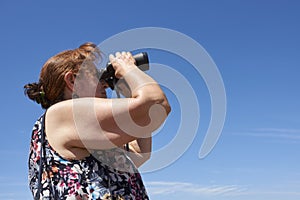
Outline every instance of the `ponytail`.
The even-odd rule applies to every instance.
[[[30,99],[34,101],[39,104],[41,104],[42,108],[47,109],[51,104],[49,100],[47,98],[44,91],[43,92],[43,88],[41,84],[42,83],[29,83],[24,86],[24,94]]]

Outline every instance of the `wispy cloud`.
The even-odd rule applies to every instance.
[[[214,196],[218,195],[227,196],[236,196],[241,194],[247,189],[234,185],[224,185],[222,186],[220,185],[204,186],[191,183],[183,182],[147,182],[146,184],[150,194],[153,195],[166,195],[174,193],[186,193],[196,195],[200,195],[198,196],[205,195]]]
[[[300,129],[289,129],[267,128],[261,128],[250,131],[236,133],[234,134],[240,135],[258,137],[271,138],[275,139],[286,140],[290,140],[296,142],[300,142]]]
[[[151,196],[156,196],[160,198],[163,196],[171,196],[175,195],[180,194],[186,195],[187,197],[211,199],[248,199],[275,199],[283,199],[288,198],[299,199],[300,195],[299,186],[287,186],[283,187],[282,185],[276,186],[269,186],[266,188],[258,188],[254,186],[226,185],[213,185],[207,186],[196,184],[184,182],[146,182],[146,186],[148,191]]]

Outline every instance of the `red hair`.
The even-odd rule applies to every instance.
[[[80,67],[85,60],[94,59],[100,56],[100,51],[95,44],[89,42],[81,45],[80,47],[73,50],[68,50],[61,52],[47,60],[41,69],[39,81],[38,83],[29,83],[24,86],[25,94],[32,100],[36,102],[42,106],[42,108],[47,109],[52,105],[56,103],[64,100],[64,90],[66,85],[64,79],[65,74],[70,71],[76,73],[78,72]]]

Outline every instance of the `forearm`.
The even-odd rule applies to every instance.
[[[161,101],[165,100],[165,98],[164,94],[159,85],[154,79],[136,67],[127,72],[123,77],[127,84],[130,89],[132,99],[133,98],[139,98],[142,94],[143,96],[142,97],[146,99],[144,100],[156,99]]]
[[[155,80],[137,68],[136,68],[127,72],[123,77],[127,83],[130,89],[131,93],[131,97],[134,101],[135,109],[132,109],[132,116],[136,116],[138,118],[143,119],[147,119],[148,123],[151,122],[153,125],[156,124],[157,128],[161,125],[166,118],[170,111],[170,106],[166,97],[159,85]],[[151,113],[150,111],[155,111]],[[154,114],[151,116],[149,115]]]
[[[129,52],[123,52],[122,53],[117,52],[115,57],[114,55],[110,55],[110,60],[115,70],[115,75],[117,78],[124,79],[129,87],[130,95],[128,107],[133,120],[138,124],[143,125],[141,126],[151,123],[151,127],[147,128],[153,128],[151,132],[160,126],[166,118],[169,113],[171,109],[166,97],[160,87],[158,83],[152,78],[137,67],[134,62],[134,59]]]

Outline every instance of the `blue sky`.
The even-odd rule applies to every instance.
[[[137,28],[150,27],[163,28],[181,33],[192,39],[203,47],[217,66],[225,87],[227,103],[226,119],[220,138],[211,152],[204,159],[199,159],[199,151],[209,124],[211,113],[210,93],[204,80],[194,69],[192,65],[178,55],[158,49],[145,49],[149,54],[151,62],[169,66],[173,70],[179,72],[191,86],[196,96],[200,111],[197,133],[189,146],[176,161],[158,170],[142,173],[152,200],[202,199],[209,200],[298,200],[300,196],[300,107],[299,85],[300,49],[299,1],[286,0],[244,1],[231,0],[225,1],[161,1],[157,0],[147,1],[59,1],[55,0],[47,2],[6,0],[0,2],[0,21],[1,33],[0,42],[1,68],[0,79],[2,87],[2,93],[0,101],[2,138],[0,144],[0,199],[8,200],[31,199],[27,181],[27,162],[30,134],[34,121],[43,111],[38,105],[28,100],[23,94],[23,85],[29,82],[37,81],[40,70],[44,62],[51,56],[65,49],[77,47],[88,40],[98,44],[119,33]],[[182,96],[189,102],[191,94],[181,90],[178,94],[169,88],[182,88],[181,82],[174,85],[168,85],[172,79],[169,75],[161,73],[158,81],[167,82],[163,87],[170,100],[173,110],[165,125],[154,137],[154,151],[159,152],[176,138],[182,118],[193,121],[193,111],[186,115],[181,109],[185,101],[181,102],[177,97]],[[147,35],[139,38],[147,40]],[[159,70],[153,65],[152,70]],[[125,49],[120,45],[120,50]]]

